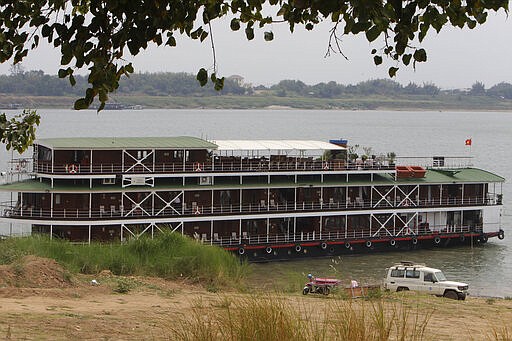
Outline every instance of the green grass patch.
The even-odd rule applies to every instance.
[[[160,234],[153,239],[144,237],[131,240],[123,244],[117,243],[108,244],[100,243],[93,243],[89,245],[80,245],[72,244],[66,241],[39,236],[35,236],[20,238],[11,238],[0,242],[0,264],[10,264],[26,255],[32,255],[54,259],[71,271],[87,274],[96,274],[103,270],[109,270],[116,275],[124,275],[152,276],[170,279],[183,278],[196,282],[201,282],[207,285],[216,285],[237,284],[245,275],[247,266],[232,254],[218,247],[206,246],[180,234],[168,232]]]

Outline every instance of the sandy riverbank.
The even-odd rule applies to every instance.
[[[328,315],[331,311],[345,312],[349,310],[359,314],[364,310],[368,316],[381,305],[388,316],[393,313],[398,320],[400,314],[407,313],[409,320],[418,319],[427,323],[421,339],[430,340],[505,340],[511,338],[509,322],[512,318],[512,300],[469,297],[466,301],[457,301],[429,296],[418,296],[413,293],[399,294],[385,294],[381,297],[367,300],[342,298],[336,295],[323,296],[313,295],[304,296],[299,293],[278,293],[270,291],[260,292],[230,288],[212,292],[198,284],[193,284],[186,281],[169,281],[157,278],[118,277],[106,272],[93,277],[79,275],[71,278],[54,263],[35,259],[32,264],[32,274],[23,269],[22,281],[13,286],[13,279],[21,273],[7,273],[5,268],[0,270],[4,279],[10,277],[9,283],[0,283],[0,339],[25,340],[101,339],[116,340],[177,340],[176,330],[194,321],[194,317],[203,316],[212,320],[230,306],[234,309],[239,302],[250,302],[256,300],[280,301],[279,308],[297,312],[297,316],[322,323],[339,315]],[[98,280],[98,285],[90,284],[93,278]]]

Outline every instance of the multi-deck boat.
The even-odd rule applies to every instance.
[[[504,237],[500,219],[502,207],[502,177],[480,169],[450,166],[447,159],[436,157],[430,167],[395,165],[379,157],[353,160],[348,159],[346,140],[334,140],[329,142],[292,140],[210,141],[192,137],[157,137],[153,138],[58,138],[37,140],[33,147],[33,158],[12,159],[10,175],[18,180],[0,186],[0,190],[18,194],[11,202],[5,203],[1,221],[9,223],[23,223],[31,225],[31,231],[77,242],[106,241],[122,241],[167,229],[185,234],[205,244],[217,245],[255,261],[332,255],[390,249],[411,249],[487,242],[490,237]]]

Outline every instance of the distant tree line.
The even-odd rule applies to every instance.
[[[436,96],[440,94],[452,95],[487,96],[502,99],[512,99],[512,84],[503,82],[486,89],[482,82],[475,82],[469,90],[442,90],[433,83],[425,83],[421,85],[410,83],[405,86],[393,80],[387,79],[378,79],[365,81],[352,85],[343,85],[333,81],[326,83],[322,82],[314,85],[308,85],[299,80],[283,80],[276,84],[268,87],[261,85],[255,87],[243,83],[243,78],[238,76],[226,77],[223,90],[217,91],[213,88],[213,84],[204,87],[200,87],[195,75],[184,73],[139,73],[122,80],[117,93],[125,95],[172,96],[205,96],[266,94],[284,97],[342,98],[350,96],[363,96],[378,95],[390,97],[395,96]],[[26,71],[18,67],[12,69],[10,75],[0,75],[0,93],[7,94],[41,96],[81,96],[87,86],[87,82],[84,76],[75,75],[76,85],[71,87],[67,79],[61,79],[54,75],[49,75],[41,71]]]

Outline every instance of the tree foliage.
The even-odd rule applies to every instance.
[[[33,110],[24,110],[23,113],[9,119],[5,113],[0,114],[0,141],[6,145],[7,150],[13,149],[21,154],[32,144],[35,138],[35,127],[39,125],[40,121],[39,115]]]
[[[224,17],[230,17],[230,28],[234,31],[243,30],[248,40],[255,39],[255,29],[264,29],[263,40],[272,40],[274,36],[269,27],[276,22],[285,22],[292,32],[298,24],[311,31],[320,21],[331,21],[333,26],[329,47],[330,51],[341,51],[339,36],[364,34],[369,43],[380,39],[382,47],[371,51],[375,64],[381,64],[385,55],[397,64],[389,68],[389,75],[393,77],[401,66],[427,61],[427,53],[423,48],[414,46],[416,42],[421,43],[431,29],[438,32],[446,25],[472,28],[486,21],[489,11],[508,10],[508,0],[464,1],[432,0],[385,0],[381,1],[339,0],[185,0],[181,1],[151,0],[25,0],[0,2],[0,62],[11,60],[17,64],[43,41],[60,49],[62,67],[58,73],[60,78],[68,78],[73,86],[76,82],[74,71],[81,69],[88,69],[87,81],[88,86],[83,97],[75,102],[75,109],[87,108],[97,96],[103,107],[110,93],[118,89],[120,77],[133,73],[134,67],[122,59],[126,52],[136,55],[147,48],[149,44],[176,46],[176,35],[183,34],[190,38],[205,41],[212,32],[210,23]],[[209,75],[207,70],[202,67],[196,77],[202,86],[210,79],[216,89],[222,89],[225,79],[216,75],[215,71]],[[272,9],[275,14],[267,15]]]

